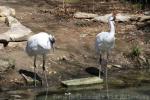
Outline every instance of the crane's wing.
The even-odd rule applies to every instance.
[[[102,32],[100,33],[96,36],[96,40],[95,44],[96,50],[97,53],[105,51],[109,51],[110,49],[114,47],[114,38],[110,36],[111,35],[107,32]]]

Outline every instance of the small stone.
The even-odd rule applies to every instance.
[[[68,60],[69,59],[65,56],[62,56],[57,59],[64,61]]]
[[[85,37],[89,34],[80,34],[80,37],[84,38]]]
[[[112,67],[112,65],[107,65],[107,68],[111,69]]]
[[[113,65],[112,66],[112,67],[121,68],[123,67],[120,65],[115,64]]]
[[[91,19],[98,16],[97,14],[88,13],[82,12],[76,12],[74,15],[75,18],[80,19]]]
[[[5,6],[0,6],[0,16],[6,17],[7,16],[15,16],[15,9]]]
[[[48,74],[51,74],[52,72],[53,71],[49,71]]]
[[[140,59],[145,63],[146,63],[146,58],[143,56],[139,56]]]
[[[108,64],[107,66],[110,70],[112,67],[121,68],[123,67],[120,65],[115,64],[111,65]]]
[[[63,55],[62,60],[68,60],[66,56],[64,56]]]
[[[55,74],[58,72],[54,71],[52,72]]]
[[[150,68],[150,59],[147,59],[147,62]]]
[[[70,94],[72,93],[69,92],[65,93],[65,95],[72,95]]]
[[[13,95],[10,95],[16,99],[18,98],[18,99],[22,97],[19,95],[15,95],[17,94]]]
[[[15,78],[14,81],[15,81],[19,80]]]

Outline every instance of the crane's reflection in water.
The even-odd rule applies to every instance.
[[[98,90],[100,89],[94,90],[86,90],[70,92],[67,91],[66,93],[58,93],[52,94],[54,93],[48,93],[48,91],[45,92],[45,94],[36,96],[36,100],[150,100],[150,86],[142,86],[140,87],[135,87],[123,89],[111,89],[107,92],[109,92],[109,98],[107,98],[106,90]]]

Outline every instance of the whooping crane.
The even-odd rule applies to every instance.
[[[32,36],[28,39],[26,47],[26,51],[29,56],[34,56],[34,78],[35,84],[34,84],[36,87],[36,61],[37,55],[42,55],[43,57],[43,64],[42,66],[45,77],[46,83],[48,87],[48,85],[47,77],[45,71],[45,66],[46,54],[48,54],[49,50],[53,49],[54,52],[54,49],[53,44],[55,43],[55,39],[54,36],[53,36],[50,34],[43,32],[41,32]]]

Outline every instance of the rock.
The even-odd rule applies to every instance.
[[[8,36],[4,34],[0,34],[0,42],[7,41],[9,41],[9,37]]]
[[[11,29],[6,32],[1,34],[3,34],[7,37],[8,37],[10,38],[6,41],[13,42],[18,41],[22,41],[27,40],[28,36],[32,34],[32,31],[28,28],[21,24],[16,18],[9,16],[7,16],[7,18],[6,22],[10,28]]]
[[[116,14],[116,21],[121,22],[129,22],[132,17],[131,15],[123,13],[120,13]],[[107,15],[95,17],[94,19],[95,21],[99,21],[105,23],[109,22],[108,21],[108,19],[111,15],[112,17],[112,14],[105,14]]]
[[[103,83],[103,79],[101,79],[98,77],[89,77],[87,78],[83,78],[70,80],[62,81],[61,83],[64,85],[68,87],[75,86],[81,86],[86,85],[99,84]]]
[[[138,29],[141,28],[145,27],[150,25],[150,21],[146,21],[148,22],[140,22],[136,23],[136,25]]]
[[[33,79],[30,77],[23,74],[21,74],[24,78],[26,80],[27,84],[34,84],[34,79]]]
[[[64,56],[59,57],[58,60],[62,61],[66,61],[70,59],[68,58],[64,55]]]
[[[0,22],[5,22],[6,18],[7,17],[0,17]]]
[[[123,13],[118,13],[116,16],[116,21],[121,22],[129,22],[131,18],[131,15]]]
[[[11,95],[12,98],[18,99],[22,99],[22,96],[15,94]]]
[[[84,33],[81,33],[80,36],[82,38],[86,37],[88,34]]]
[[[17,19],[11,16],[7,16],[6,19],[6,23],[9,27],[13,27],[22,25]]]
[[[2,17],[11,16],[15,16],[15,10],[12,8],[5,6],[0,6],[0,16]]]
[[[9,59],[11,58],[5,59],[1,58],[0,61],[0,73],[2,73],[8,71],[10,69],[14,69],[15,67],[15,63],[14,59]]]
[[[150,11],[146,11],[145,10],[144,15],[150,16]]]
[[[150,59],[147,59],[147,58],[143,56],[139,56],[139,57],[138,61],[142,68],[150,68]]]
[[[148,21],[150,20],[150,16],[141,16],[139,21],[141,22]]]
[[[145,64],[147,62],[145,57],[143,56],[139,56],[139,57]]]
[[[36,74],[36,79],[34,82],[34,72],[29,71],[21,69],[20,68],[19,72],[22,76],[24,79],[26,83],[26,84],[30,85],[34,85],[34,83],[36,80],[37,85],[42,85],[42,81],[41,76],[40,78],[38,74]]]
[[[115,64],[111,65],[108,64],[107,66],[110,70],[112,67],[118,68],[122,68],[122,66],[120,65]]]
[[[115,64],[113,65],[112,66],[112,67],[121,68],[123,67],[120,65]]]
[[[130,20],[133,21],[139,21],[140,17],[139,15],[131,15],[130,18],[131,16]]]
[[[74,15],[75,18],[80,19],[90,19],[94,18],[98,16],[97,14],[90,13],[80,12],[76,12]]]
[[[108,19],[111,15],[112,17],[112,14],[107,14],[103,16],[98,16],[94,17],[93,21],[94,20],[95,21],[99,21],[104,23],[108,23]]]

